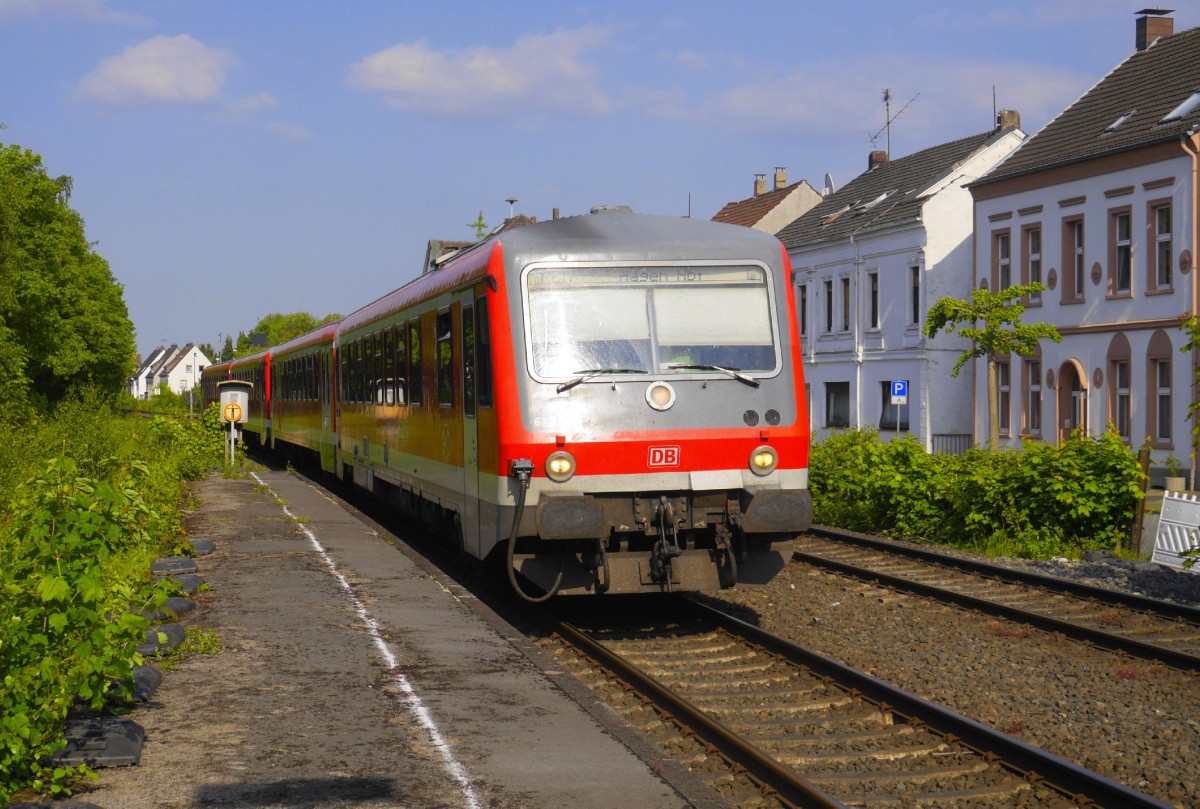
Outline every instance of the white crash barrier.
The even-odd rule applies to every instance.
[[[1181,552],[1200,545],[1200,497],[1183,493],[1165,492],[1155,538],[1152,561],[1158,563],[1182,569],[1184,559],[1179,556]],[[1200,573],[1200,562],[1190,570]]]

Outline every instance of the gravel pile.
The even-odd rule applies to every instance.
[[[767,586],[738,588],[711,599],[716,605],[794,641],[1157,798],[1179,806],[1200,806],[1200,789],[1195,772],[1200,750],[1200,677],[1146,661],[1114,655],[1040,631],[851,580],[793,562]],[[1109,561],[1065,562],[1006,561],[1013,566],[1200,606],[1200,575],[1144,564]]]

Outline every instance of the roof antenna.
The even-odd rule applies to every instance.
[[[992,121],[994,125],[998,122],[997,115],[996,88],[993,83],[992,90],[993,112]]]
[[[516,202],[519,201],[518,198],[510,197],[505,200],[510,206],[509,215],[509,221],[514,217],[513,207]]]
[[[889,157],[891,153],[890,140],[890,125],[919,97],[920,93],[915,94],[893,117],[890,112],[890,106],[891,98],[890,88],[884,88],[882,95],[882,99],[885,105],[885,126],[869,137],[869,139],[874,146],[880,134],[886,133],[886,147]]]

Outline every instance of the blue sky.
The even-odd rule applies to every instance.
[[[414,2],[0,0],[1,139],[41,153],[49,174],[74,177],[73,205],[123,288],[143,353],[160,343],[211,342],[250,328],[268,312],[347,313],[415,277],[429,238],[465,239],[480,210],[489,226],[502,222],[515,196],[515,210],[541,219],[583,213],[596,204],[627,204],[642,212],[710,218],[726,202],[751,196],[754,176],[780,167],[820,188],[827,171],[840,186],[864,169],[870,149],[885,147],[883,89],[893,97],[891,150],[894,157],[991,128],[993,104],[1021,111],[1024,130],[1033,133],[1133,51],[1136,4],[1111,0],[846,2],[662,0],[510,3]],[[1200,25],[1200,4],[1187,0],[1174,14],[1176,32]]]

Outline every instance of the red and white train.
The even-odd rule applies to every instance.
[[[235,378],[253,383],[245,438],[273,451],[319,459],[320,466],[447,532],[470,557],[504,556],[514,589],[532,600],[516,573],[541,589],[542,595],[714,590],[741,582],[765,582],[785,565],[794,535],[808,528],[812,514],[807,482],[809,427],[789,261],[778,239],[749,229],[701,220],[633,214],[625,208],[602,208],[591,213],[506,230],[438,261],[415,280],[344,318],[284,344],[203,370],[205,401],[217,400],[217,382]]]

